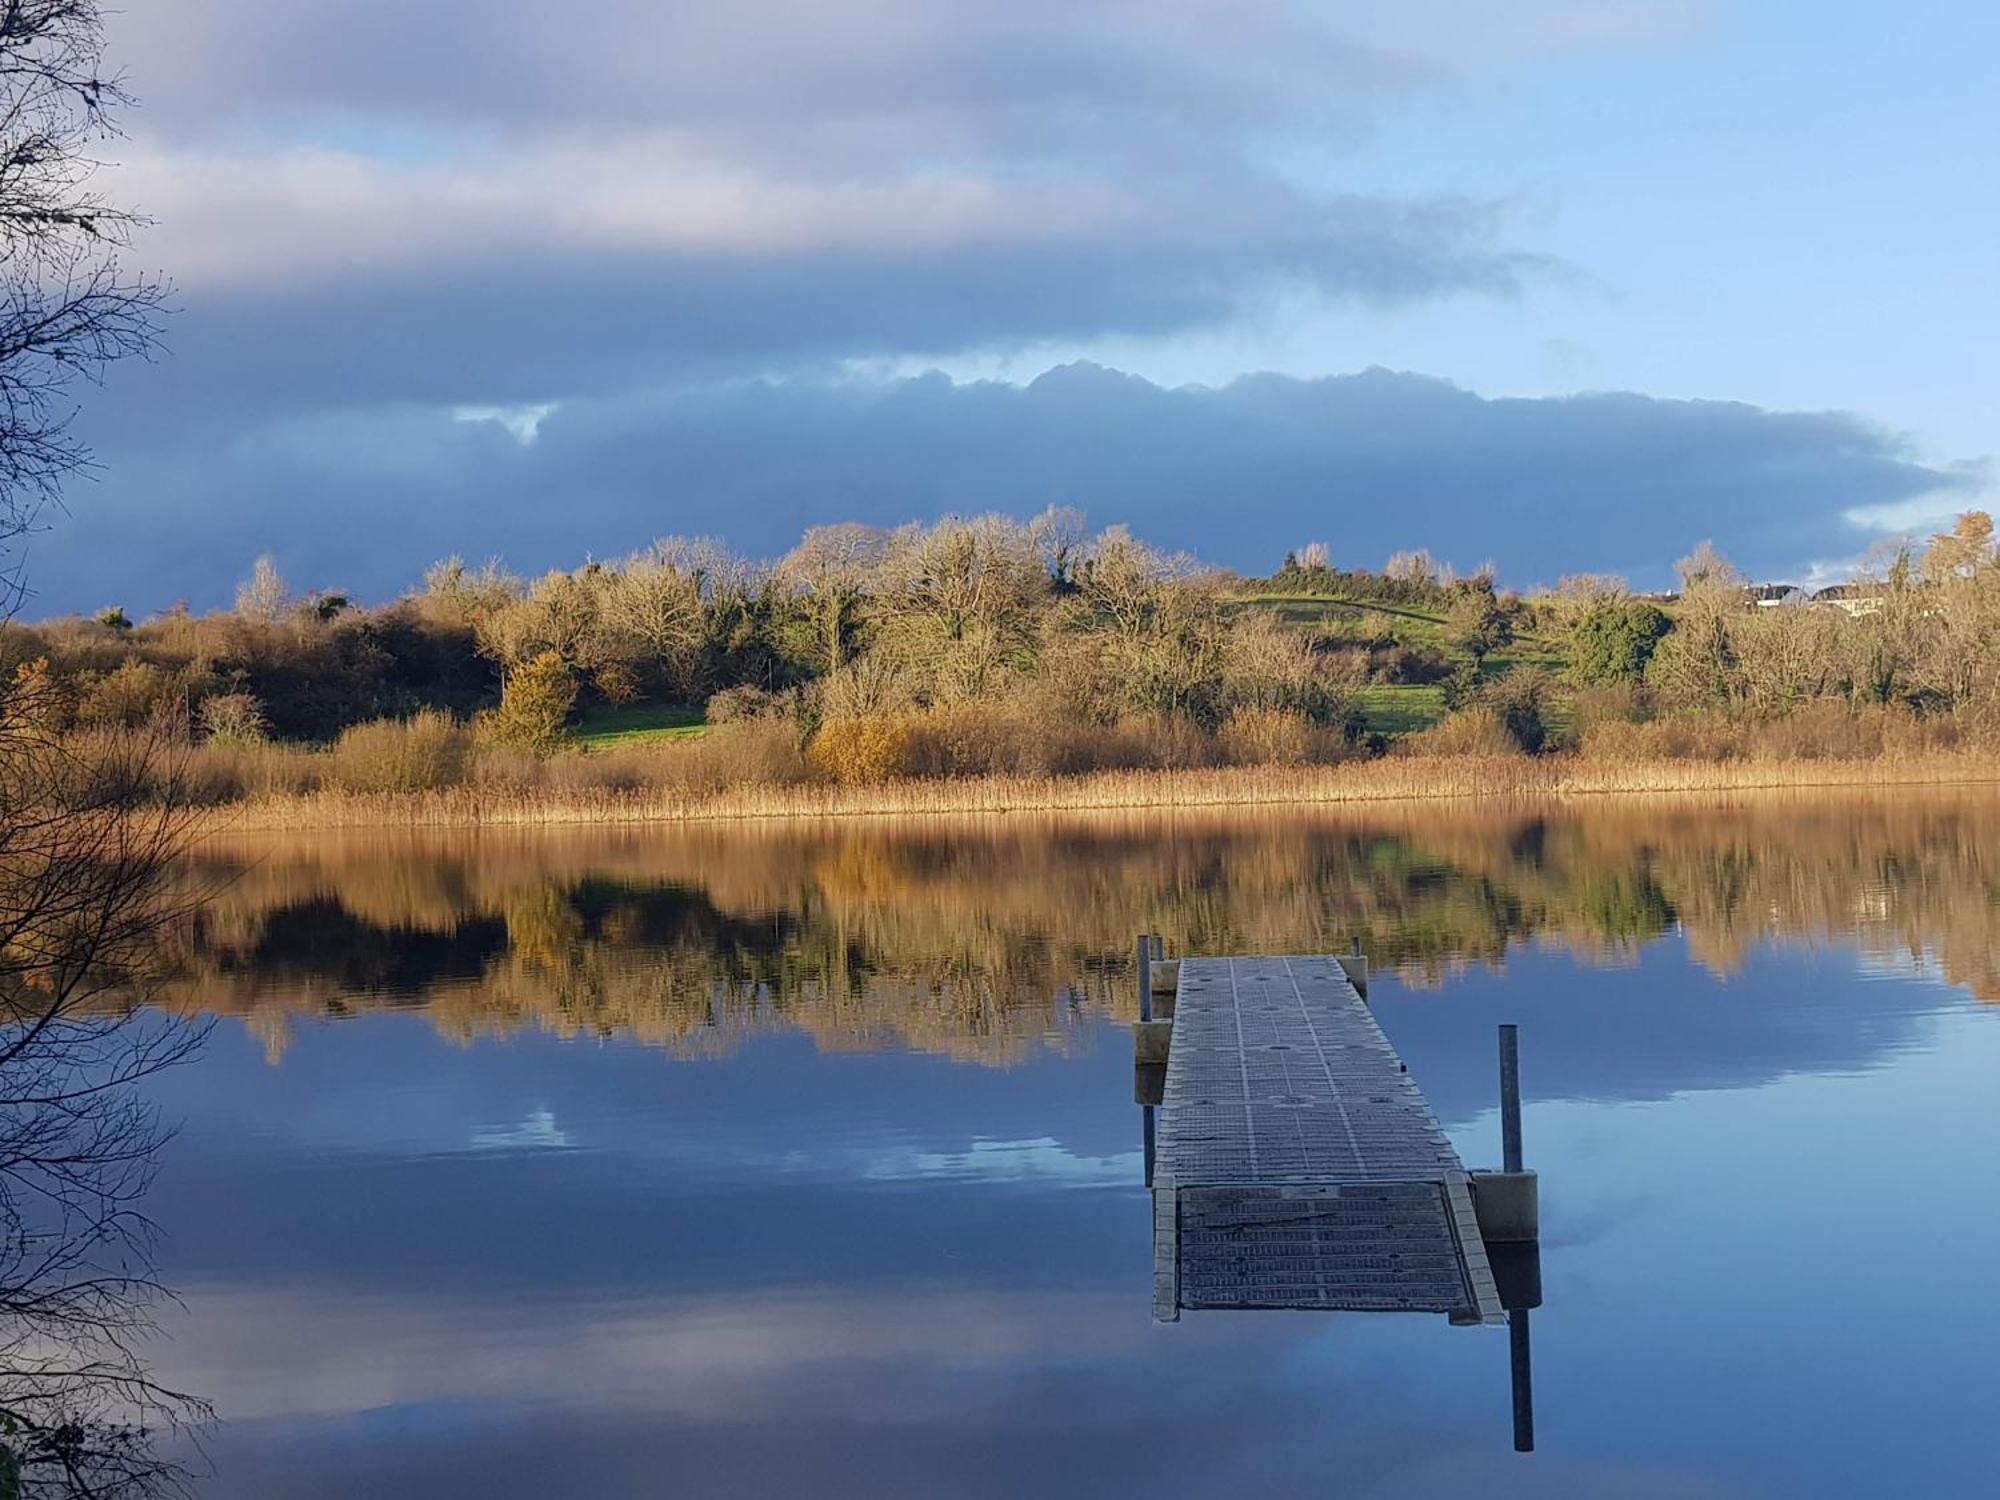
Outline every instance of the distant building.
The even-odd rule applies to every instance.
[[[1860,617],[1878,612],[1883,606],[1886,589],[1883,585],[1871,583],[1847,583],[1828,586],[1817,591],[1813,596],[1813,604],[1839,608],[1853,616]]]
[[[1753,584],[1746,589],[1746,598],[1759,608],[1769,608],[1799,606],[1812,602],[1806,591],[1795,585],[1783,583]]]

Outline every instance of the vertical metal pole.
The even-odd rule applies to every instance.
[[[1520,1308],[1509,1313],[1510,1368],[1513,1414],[1514,1451],[1524,1453],[1533,1452],[1535,1444],[1529,1318],[1528,1309]]]
[[[1163,961],[1166,955],[1163,937],[1156,933],[1151,935],[1151,941],[1152,947],[1151,956],[1154,961]]]
[[[1148,934],[1140,934],[1137,940],[1137,977],[1140,1021],[1145,1022],[1152,1020],[1152,995],[1150,961],[1151,957],[1151,940]]]
[[[1142,1131],[1144,1178],[1145,1186],[1149,1188],[1153,1185],[1156,1143],[1155,1107],[1148,1105],[1142,1107],[1143,1124]]]
[[[1500,1101],[1504,1171],[1515,1174],[1522,1170],[1521,1108],[1517,1025],[1510,1023],[1499,1025]]]
[[[1351,938],[1351,946],[1350,948],[1351,956],[1358,958],[1362,956],[1362,939],[1358,936]]]

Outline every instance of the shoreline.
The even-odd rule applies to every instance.
[[[313,793],[260,798],[200,810],[192,816],[196,837],[347,830],[452,829],[765,823],[1054,815],[1163,814],[1452,801],[1656,798],[2000,787],[2000,756],[1971,752],[1870,760],[1588,762],[1571,757],[1401,757],[1292,768],[1253,767],[1168,771],[1100,772],[1068,777],[988,777],[843,785],[741,786],[698,795],[659,790],[517,791],[462,787],[423,793]]]

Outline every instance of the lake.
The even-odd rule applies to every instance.
[[[2000,1337],[2000,795],[1913,794],[1743,803],[1461,807],[1233,817],[356,836],[211,842],[188,865],[209,900],[176,939],[175,1001],[218,1020],[199,1059],[148,1084],[178,1131],[151,1196],[163,1277],[183,1298],[150,1353],[159,1377],[216,1403],[198,1494],[217,1497],[765,1496],[1781,1496],[1994,1494],[2000,1447],[1989,1382]],[[1469,1165],[1497,1165],[1495,1025],[1521,1025],[1527,1162],[1542,1174],[1542,1305],[1533,1318],[1537,1452],[1512,1451],[1507,1332],[1422,1316],[1211,1312],[1152,1322],[1152,1228],[1132,1070],[1133,934],[1158,929],[1174,953],[1342,952],[1358,936],[1374,962],[1373,1009]]]

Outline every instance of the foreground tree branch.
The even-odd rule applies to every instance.
[[[185,841],[187,796],[162,742],[145,736],[87,749],[63,741],[46,677],[29,672],[0,685],[0,1500],[30,1494],[111,1500],[177,1491],[186,1475],[157,1445],[159,1433],[207,1418],[203,1403],[157,1385],[141,1357],[156,1306],[168,1294],[155,1275],[153,1227],[141,1210],[167,1132],[137,1085],[192,1053],[202,1032],[167,1015],[137,1012],[157,976],[158,937],[175,916],[165,876]],[[128,100],[120,81],[102,74],[102,14],[95,0],[0,0],[0,617],[14,612],[23,593],[14,545],[90,457],[71,432],[73,383],[152,347],[163,293],[160,283],[125,273],[117,254],[138,219],[94,191],[97,145],[115,134],[114,109]]]
[[[78,379],[96,380],[110,362],[148,352],[153,346],[166,289],[159,281],[127,272],[118,255],[141,218],[107,200],[95,187],[99,147],[117,134],[115,111],[130,100],[121,80],[102,71],[102,12],[95,0],[0,0],[0,609],[12,610],[23,591],[12,546],[60,496],[61,483],[91,462],[87,450],[74,438],[72,388]]]

